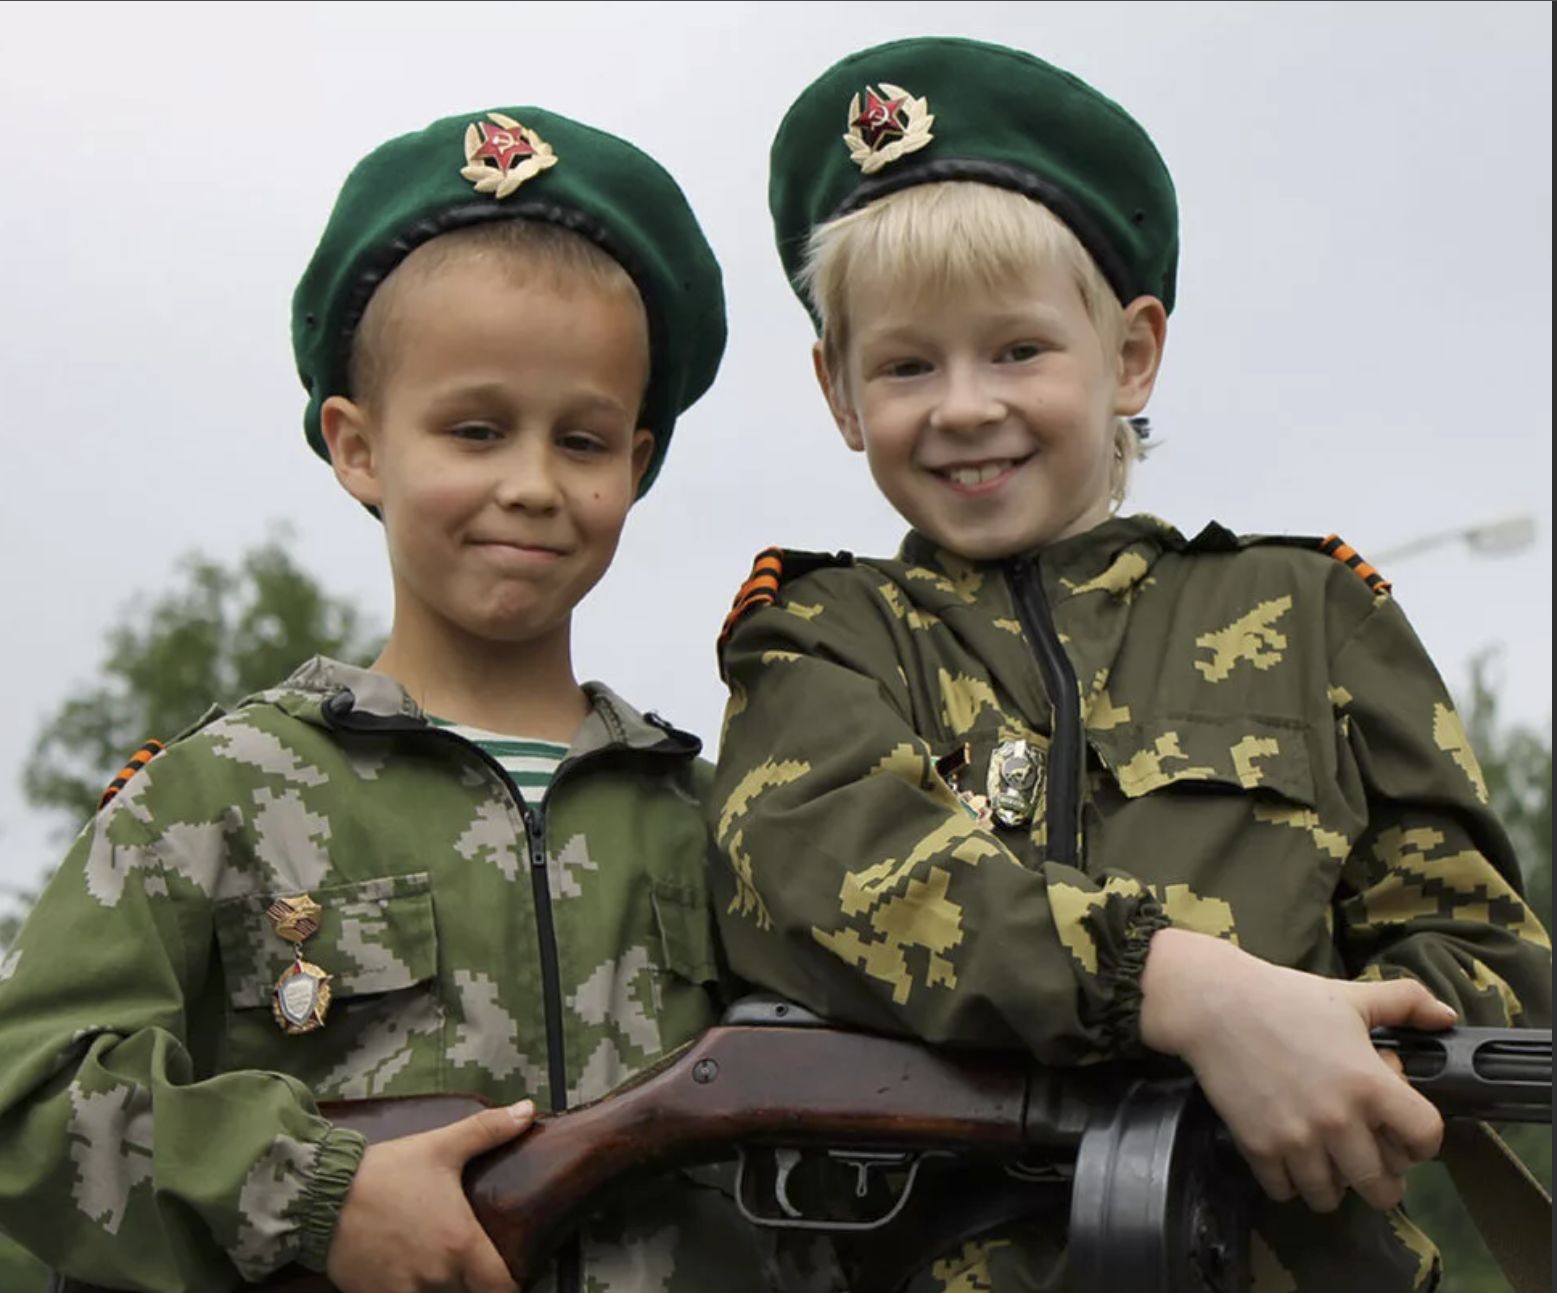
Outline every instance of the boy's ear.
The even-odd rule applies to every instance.
[[[376,468],[376,429],[361,406],[342,396],[332,396],[323,403],[320,413],[320,430],[330,454],[331,465],[338,481],[359,503],[376,508],[382,505],[382,490]]]
[[[852,405],[834,383],[826,361],[822,341],[813,344],[812,356],[816,378],[839,431],[849,448],[857,452],[863,451],[864,444],[857,415]]]
[[[1159,369],[1165,343],[1167,320],[1166,311],[1161,301],[1154,297],[1141,296],[1125,307],[1123,337],[1119,354],[1118,378],[1113,412],[1120,416],[1134,416],[1145,408],[1152,392]]]
[[[645,428],[640,428],[634,433],[631,446],[631,475],[634,498],[636,497],[640,484],[652,458],[656,442],[653,432]]]

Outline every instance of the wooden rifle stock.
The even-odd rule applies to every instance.
[[[678,1166],[729,1160],[739,1147],[769,1146],[924,1151],[1015,1157],[1031,1142],[1073,1150],[1087,1122],[1085,1106],[1070,1097],[1070,1083],[1034,1083],[1032,1061],[1018,1053],[934,1050],[908,1040],[837,1030],[789,1003],[753,1002],[608,1096],[557,1115],[542,1115],[517,1141],[472,1161],[464,1178],[474,1213],[521,1285],[538,1274],[548,1256],[603,1192]],[[431,1130],[489,1106],[477,1096],[439,1095],[321,1103],[323,1117],[362,1133],[370,1143]],[[270,1293],[334,1293],[325,1275],[290,1266],[254,1288]],[[59,1293],[104,1293],[97,1287],[66,1281]]]

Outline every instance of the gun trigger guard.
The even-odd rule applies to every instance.
[[[855,1168],[859,1174],[856,1190],[862,1198],[871,1167],[907,1165],[907,1174],[901,1193],[883,1216],[867,1221],[806,1218],[788,1197],[788,1178],[800,1161],[800,1150],[789,1148],[775,1148],[775,1196],[783,1217],[765,1216],[756,1213],[747,1203],[746,1180],[749,1162],[746,1147],[739,1147],[735,1195],[736,1206],[747,1221],[762,1228],[810,1230],[836,1233],[873,1231],[886,1227],[902,1212],[912,1193],[920,1167],[927,1153],[943,1156],[938,1150],[924,1153],[829,1151],[832,1156]]]

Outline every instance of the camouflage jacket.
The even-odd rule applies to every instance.
[[[841,1020],[945,1043],[1020,1046],[1057,1065],[1127,1055],[1139,1047],[1140,976],[1150,935],[1167,923],[1221,936],[1275,963],[1336,977],[1416,976],[1472,1023],[1547,1025],[1550,1013],[1550,941],[1520,897],[1518,869],[1458,717],[1432,665],[1381,580],[1301,541],[1239,539],[1215,524],[1191,541],[1152,517],[1117,518],[1031,558],[975,566],[911,535],[896,562],[778,554],[760,563],[727,626],[720,659],[731,693],[710,811],[721,855],[713,883],[726,952],[736,973]],[[1339,1214],[1317,1218],[1300,1204],[1265,1210],[1257,1253],[1267,1288],[1417,1288],[1434,1278],[1435,1253],[1403,1216],[1372,1214],[1351,1195]],[[1021,1245],[974,1246],[936,1269],[946,1287],[1048,1287],[1037,1240],[1020,1259]]]
[[[597,1097],[716,1019],[716,959],[706,885],[707,835],[696,795],[706,774],[695,739],[635,712],[604,687],[589,685],[593,708],[542,803],[525,805],[493,761],[459,737],[431,728],[401,689],[386,677],[315,659],[282,685],[185,734],[135,776],[80,837],[0,968],[0,1227],[69,1275],[147,1290],[216,1292],[295,1260],[319,1267],[363,1146],[316,1115],[315,1099],[458,1091],[555,1108]],[[719,1287],[732,1262],[755,1269],[750,1236],[720,1193],[681,1179],[590,1225],[581,1248],[584,1293],[695,1293]],[[272,900],[306,891],[324,910],[301,955],[332,975],[333,1001],[321,1030],[285,1036],[271,1013],[272,988],[294,955],[266,920]]]

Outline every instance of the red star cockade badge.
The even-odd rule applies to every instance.
[[[902,87],[883,82],[877,87],[866,86],[863,102],[860,94],[854,94],[849,107],[847,132],[843,137],[853,160],[867,176],[901,157],[924,147],[932,141],[931,127],[935,118],[929,112],[927,98],[916,98]]]
[[[482,137],[482,143],[469,160],[473,163],[479,159],[490,158],[495,160],[499,170],[506,174],[517,157],[533,156],[535,151],[522,135],[513,130],[477,122],[477,128]]]
[[[852,120],[851,125],[859,130],[866,145],[874,150],[886,137],[902,138],[907,125],[900,113],[907,96],[885,99],[878,96],[873,89],[867,88],[863,110]]]
[[[527,129],[514,119],[498,112],[488,112],[486,121],[469,123],[464,142],[466,164],[459,171],[463,177],[473,182],[477,192],[491,194],[497,199],[505,198],[529,179],[556,164],[558,159],[553,149],[532,130]]]

